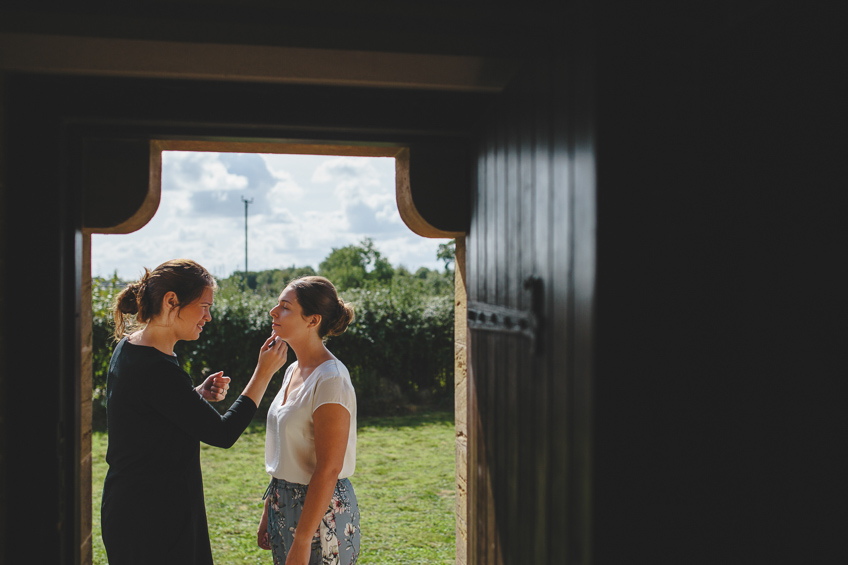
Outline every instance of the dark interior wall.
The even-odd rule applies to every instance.
[[[69,159],[65,151],[67,130],[55,114],[52,93],[15,88],[8,76],[4,77],[4,177],[2,234],[0,240],[4,271],[2,383],[4,464],[3,507],[6,537],[1,556],[6,564],[21,558],[21,540],[30,540],[26,552],[31,560],[42,562],[61,562],[63,557],[79,551],[75,525],[80,518],[74,478],[78,476],[79,442],[78,420],[79,398],[79,300],[81,225],[81,203],[78,192],[70,188]],[[49,542],[39,543],[32,529],[40,523]]]
[[[598,44],[598,250],[593,498],[594,555],[597,563],[621,562],[637,554],[656,562],[841,562],[847,558],[839,529],[845,525],[845,499],[834,449],[844,443],[845,229],[844,114],[844,49],[825,11],[781,9],[766,3],[751,2],[703,10],[700,20],[663,17],[620,4],[608,17]]]
[[[556,3],[550,0],[529,0],[518,6],[509,1],[483,2],[479,0],[412,0],[400,3],[392,0],[363,0],[353,3],[342,0],[317,0],[313,2],[289,2],[225,0],[163,0],[105,3],[98,0],[82,0],[65,4],[9,2],[0,7],[0,31],[80,37],[118,38],[203,44],[286,46],[310,49],[333,49],[377,52],[483,56],[490,57],[518,57],[548,41],[548,31],[555,30],[555,22],[548,16]]]
[[[789,10],[751,1],[665,10],[612,2],[595,11],[595,39],[587,44],[565,31],[566,57],[553,54],[524,69],[483,122],[476,156],[471,228],[467,240],[469,309],[475,302],[528,310],[532,300],[521,284],[531,273],[543,278],[545,293],[544,354],[534,355],[526,338],[472,329],[470,338],[469,563],[567,562],[624,563],[636,559],[663,563],[840,562],[846,557],[840,529],[845,525],[845,499],[838,454],[844,440],[845,246],[844,98],[844,51],[833,13]],[[581,49],[589,49],[594,92],[582,89]],[[583,149],[596,157],[597,182],[580,171]],[[597,211],[580,191],[597,187]],[[587,255],[581,247],[596,236],[597,248]],[[584,222],[597,217],[597,232]],[[581,118],[594,126],[581,130]]]
[[[6,108],[4,78],[0,73],[0,233],[5,233],[6,211],[7,207],[5,195],[6,168],[5,131]],[[6,438],[7,423],[2,410],[0,411],[0,485],[3,485],[7,484],[6,475],[8,457],[5,438]],[[5,324],[5,310],[6,304],[5,281],[7,276],[6,261],[2,246],[0,246],[0,324]],[[8,365],[8,357],[5,345],[5,333],[0,333],[0,391],[5,390],[5,376]],[[0,511],[0,547],[7,547],[6,513]],[[0,487],[0,507],[7,507],[6,488]],[[0,409],[5,406],[6,392],[0,392]]]

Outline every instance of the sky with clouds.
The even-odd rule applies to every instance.
[[[423,238],[410,231],[400,218],[395,198],[395,162],[393,158],[336,157],[305,155],[273,155],[170,151],[163,154],[161,206],[147,226],[131,234],[93,234],[92,239],[92,275],[107,277],[115,272],[124,280],[137,278],[145,267],[152,268],[172,258],[184,257],[194,259],[220,279],[245,268],[245,206],[242,199],[253,200],[248,206],[248,267],[251,271],[308,265],[314,268],[335,248],[357,243],[369,236],[379,251],[394,265],[403,265],[412,271],[422,266],[443,270],[444,264],[436,259],[438,245],[449,240]]]

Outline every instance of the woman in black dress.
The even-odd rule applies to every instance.
[[[286,363],[287,345],[281,340],[268,339],[261,348],[256,369],[246,388],[225,414],[219,414],[207,401],[220,401],[226,396],[229,378],[216,372],[195,388],[188,374],[182,370],[172,349],[178,340],[197,340],[210,316],[216,281],[201,265],[189,260],[172,260],[146,273],[139,281],[132,283],[118,296],[114,311],[116,344],[107,379],[108,471],[104,485],[101,516],[103,539],[110,565],[139,564],[212,564],[212,558],[205,511],[199,454],[201,442],[224,448],[232,446],[250,422],[272,376]],[[125,315],[134,315],[138,329],[126,335]]]

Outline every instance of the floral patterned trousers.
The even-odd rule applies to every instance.
[[[313,535],[310,565],[354,565],[357,561],[360,550],[359,508],[353,487],[347,478],[338,480],[329,506],[317,530]],[[305,500],[308,486],[273,478],[266,491],[264,498],[271,497],[268,506],[268,533],[275,565],[285,565],[288,549],[292,543]]]

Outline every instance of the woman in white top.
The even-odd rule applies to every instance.
[[[310,276],[295,280],[284,289],[276,306],[270,312],[274,336],[287,342],[297,355],[297,361],[288,368],[281,389],[268,412],[266,436],[266,471],[273,477],[265,495],[265,504],[257,535],[259,547],[272,550],[275,565],[300,565],[330,563],[353,565],[358,559],[360,537],[358,504],[348,477],[354,473],[356,441],[356,397],[347,369],[325,346],[326,337],[342,334],[353,319],[353,308],[340,300],[332,283],[324,277]]]

